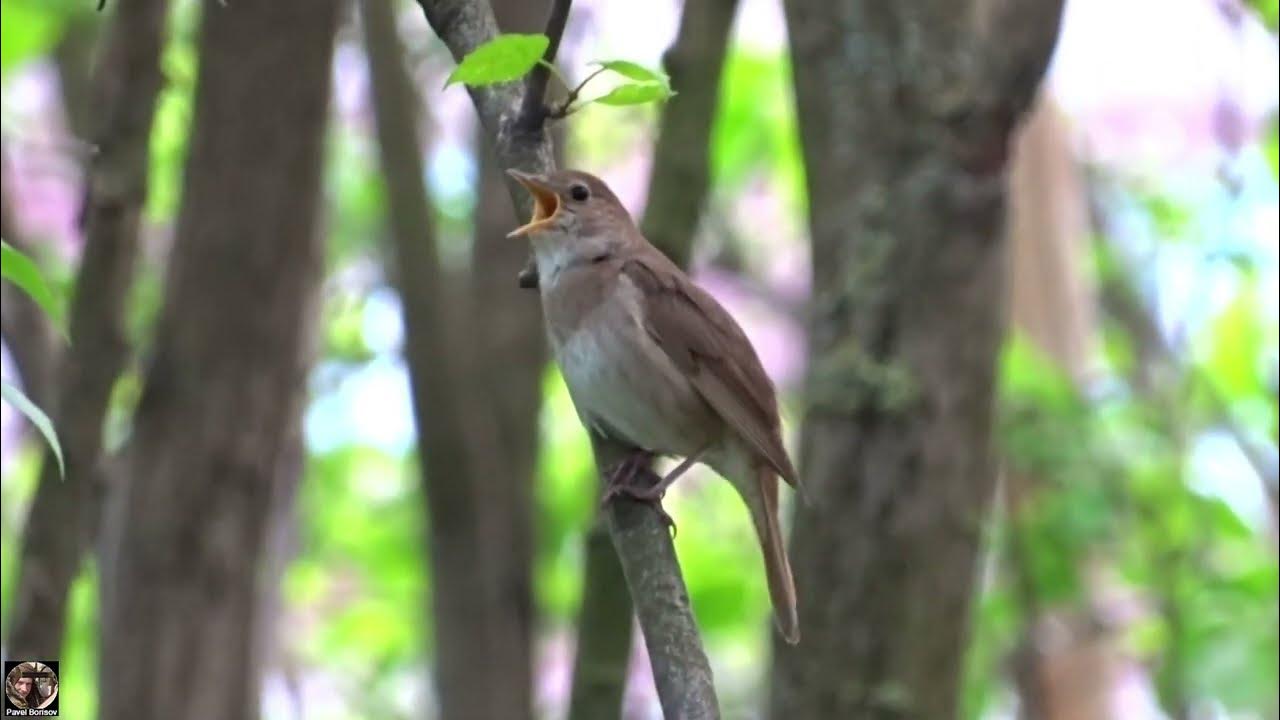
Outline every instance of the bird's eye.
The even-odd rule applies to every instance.
[[[586,185],[576,184],[570,188],[570,195],[573,200],[581,202],[590,198],[590,192]]]

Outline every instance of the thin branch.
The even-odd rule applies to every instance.
[[[562,119],[566,117],[575,110],[570,107],[578,98],[585,85],[607,69],[601,66],[589,74],[580,82],[576,86],[569,90],[568,94],[564,100],[547,109],[547,119]]]
[[[541,61],[527,76],[521,110],[519,124],[521,128],[533,132],[541,130],[549,112],[545,99],[546,91],[550,75],[550,69],[556,58],[573,0],[552,0],[552,4],[547,20],[545,32],[549,42]]]
[[[468,88],[482,125],[491,137],[495,156],[502,169],[518,168],[530,172],[545,173],[555,168],[551,138],[540,128],[532,132],[519,126],[519,114],[524,92],[512,83],[498,85]],[[475,48],[497,36],[498,28],[491,6],[484,0],[418,0],[429,24],[449,49],[455,60],[459,61]],[[519,216],[528,217],[532,211],[532,199],[515,181],[508,178],[505,185]],[[528,265],[519,278],[519,287],[536,287],[536,274],[531,274]]]
[[[719,713],[710,666],[704,651],[670,534],[661,514],[654,506],[620,497],[609,502],[604,512],[609,530],[646,644],[657,691],[665,717],[687,719],[719,718]],[[632,450],[592,433],[591,437],[596,466],[602,469],[614,467]],[[607,575],[587,578],[587,583],[609,582]],[[616,626],[612,631],[592,628],[590,632],[617,632]],[[621,619],[615,612],[610,619],[616,624]],[[593,661],[586,661],[583,666],[598,665]]]
[[[703,648],[671,537],[658,512],[650,505],[619,498],[609,503],[608,516],[610,534],[621,563],[644,637],[658,694],[664,717],[688,720],[708,720],[720,717],[709,661]]]

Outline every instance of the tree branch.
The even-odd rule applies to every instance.
[[[710,666],[704,651],[669,531],[661,516],[653,506],[620,498],[607,503],[605,513],[609,532],[626,581],[647,648],[659,698],[665,717],[691,719],[719,718],[719,713]],[[602,470],[615,467],[632,449],[590,433],[596,466]],[[600,577],[587,579],[591,582],[608,581]]]
[[[523,129],[537,131],[541,129],[548,115],[548,109],[545,97],[552,64],[555,60],[567,21],[572,0],[552,0],[544,34],[548,37],[549,43],[541,61],[529,74],[526,81],[519,123]]]
[[[1003,106],[1015,117],[1030,107],[1053,53],[1061,24],[1064,0],[980,0],[975,8],[975,16],[978,24],[974,45],[980,49],[984,62],[980,78],[982,93],[989,103]]]
[[[688,719],[720,718],[710,666],[702,645],[670,534],[653,507],[623,498],[609,503],[608,518],[610,533],[624,572],[644,637],[659,698],[665,717]]]

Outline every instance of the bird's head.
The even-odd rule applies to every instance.
[[[530,221],[509,233],[509,237],[527,237],[534,242],[535,250],[540,245],[582,244],[598,245],[606,241],[619,242],[629,238],[635,229],[632,219],[615,195],[602,180],[588,173],[572,170],[562,170],[544,174],[531,174],[509,169],[508,174],[522,185],[533,197],[534,207]]]

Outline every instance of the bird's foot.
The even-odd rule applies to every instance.
[[[607,481],[604,495],[601,501],[601,506],[621,494],[631,495],[631,491],[635,488],[637,477],[646,472],[652,473],[649,469],[655,455],[647,451],[636,450],[625,457],[614,466],[607,474]]]
[[[650,466],[655,455],[646,451],[636,451],[617,464],[611,472],[601,502],[602,508],[615,499],[622,497],[650,505],[658,514],[662,522],[671,531],[673,538],[677,531],[675,522],[662,506],[661,501],[665,493],[666,485],[662,477],[653,472]]]

